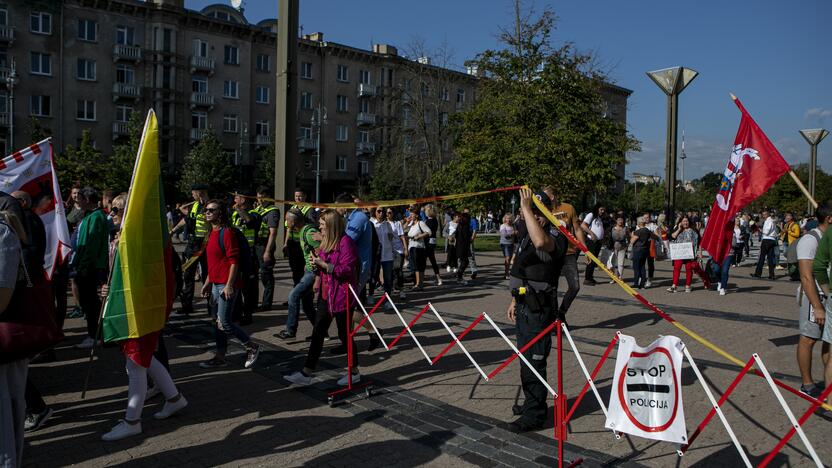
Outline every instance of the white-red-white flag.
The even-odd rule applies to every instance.
[[[44,258],[44,273],[50,281],[56,267],[68,259],[71,247],[63,200],[54,166],[51,139],[47,139],[18,151],[0,160],[0,190],[9,193],[16,191],[25,191],[31,196],[34,210],[41,218],[45,226],[47,243]]]

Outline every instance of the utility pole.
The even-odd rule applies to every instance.
[[[277,124],[275,134],[275,198],[290,199],[296,183],[296,158],[290,156],[297,150],[289,145],[296,144],[297,126],[296,102],[297,98],[297,60],[299,13],[299,0],[278,0],[278,23],[276,73],[276,123],[283,122],[283,125]],[[279,223],[278,238],[282,239],[285,233],[283,223]],[[279,248],[276,254],[282,256],[282,252]],[[285,205],[280,208],[285,212]]]

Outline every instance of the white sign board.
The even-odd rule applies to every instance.
[[[670,256],[671,260],[689,260],[694,258],[693,244],[690,242],[684,242],[680,243],[669,243],[670,251]]]
[[[658,339],[645,348],[639,347],[632,336],[620,335],[615,371],[607,418],[605,424],[606,428],[640,437],[682,444],[687,444],[687,437],[681,389],[681,366],[683,355],[684,344],[679,338],[672,336],[665,336]]]

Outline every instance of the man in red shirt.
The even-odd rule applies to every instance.
[[[236,299],[243,284],[239,269],[240,259],[239,238],[235,228],[230,225],[228,208],[221,200],[209,200],[204,209],[206,222],[210,224],[211,228],[205,249],[208,268],[208,274],[202,289],[202,297],[210,297],[209,306],[216,322],[215,337],[217,348],[214,358],[199,364],[203,368],[226,367],[225,357],[227,349],[227,333],[232,334],[246,347],[247,353],[245,367],[250,368],[258,358],[259,346],[252,342],[248,334],[233,323],[231,317]]]

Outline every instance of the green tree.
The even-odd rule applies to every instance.
[[[61,187],[72,187],[77,180],[84,186],[91,186],[100,190],[106,187],[106,181],[105,176],[108,170],[108,165],[102,156],[102,152],[93,146],[90,131],[84,129],[79,146],[67,145],[65,154],[56,156],[55,165]]]
[[[29,119],[30,140],[31,144],[35,144],[52,135],[52,131],[48,128],[43,126],[40,120],[33,116]]]
[[[549,44],[554,27],[554,14],[546,9],[537,19],[519,19],[516,31],[502,33],[503,50],[486,50],[476,59],[477,69],[485,74],[478,91],[478,98],[471,108],[454,116],[455,157],[431,178],[429,188],[438,192],[470,191],[510,185],[528,184],[534,187],[550,184],[561,194],[571,197],[593,192],[603,193],[617,181],[616,167],[625,162],[625,152],[639,150],[639,142],[628,136],[623,125],[603,116],[604,103],[600,92],[605,76],[594,68],[592,57],[578,53],[570,43],[556,49]]]
[[[104,175],[105,187],[113,190],[117,193],[125,192],[129,189],[138,152],[143,129],[142,113],[138,112],[133,112],[130,117],[128,124],[128,137],[113,148],[113,154],[107,163],[108,169]]]
[[[184,159],[179,186],[181,192],[188,193],[194,184],[207,184],[212,193],[226,193],[234,189],[234,185],[237,178],[237,173],[229,157],[223,151],[222,145],[211,129],[205,136],[191,149]]]
[[[808,200],[792,178],[788,175],[783,175],[766,193],[750,204],[746,211],[758,212],[765,207],[773,208],[781,212],[793,212],[797,214],[802,214],[806,212],[808,207]],[[819,203],[832,199],[832,175],[826,173],[821,168],[816,171],[816,189],[815,198]],[[808,189],[809,183],[809,164],[802,164],[792,168],[803,183]]]
[[[273,187],[275,180],[275,154],[276,150],[275,145],[275,136],[272,135],[271,143],[258,151],[254,177],[255,185],[255,189],[260,186],[264,186]]]

